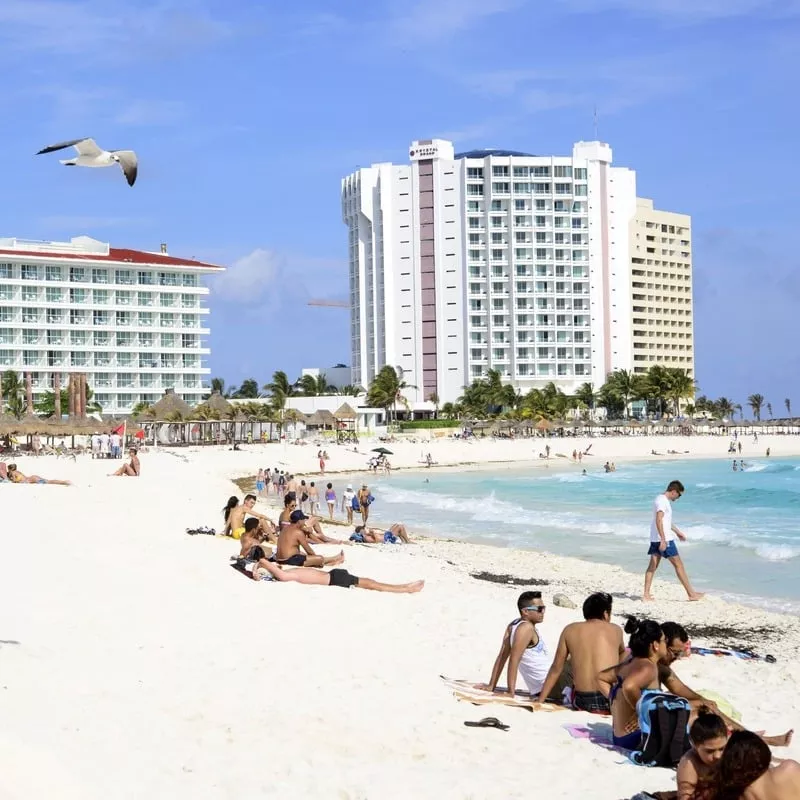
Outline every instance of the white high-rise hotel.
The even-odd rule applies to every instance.
[[[637,198],[635,171],[612,166],[611,147],[601,142],[578,142],[570,157],[532,155],[499,149],[455,154],[451,141],[429,140],[411,144],[409,165],[378,164],[357,171],[342,180],[342,212],[349,231],[352,382],[367,387],[383,365],[393,365],[415,389],[406,394],[417,404],[437,394],[440,402],[455,401],[467,384],[494,368],[523,392],[553,381],[569,393],[586,381],[599,387],[611,371],[623,368],[641,373],[654,364],[682,368],[694,376],[690,218],[653,209],[652,202]]]
[[[112,247],[83,235],[68,242],[36,242],[0,238],[0,371],[30,372],[35,398],[53,387],[54,373],[61,374],[61,385],[66,387],[68,372],[83,372],[105,414],[129,413],[138,401],[156,402],[169,387],[191,404],[200,402],[204,394],[204,378],[211,372],[204,360],[210,352],[202,340],[209,333],[203,301],[210,291],[201,282],[204,275],[223,270],[218,266],[169,256],[164,245],[160,254]]]

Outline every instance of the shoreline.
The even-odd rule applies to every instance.
[[[615,598],[615,616],[623,617],[628,614],[640,617],[651,616],[660,620],[675,618],[686,626],[718,627],[724,632],[728,627],[727,641],[699,636],[697,640],[704,645],[754,649],[762,655],[785,649],[786,634],[796,634],[797,641],[790,651],[791,657],[800,657],[800,617],[787,610],[777,610],[744,596],[737,597],[728,592],[708,592],[703,600],[696,602],[686,600],[684,591],[675,579],[665,581],[663,574],[673,577],[671,573],[657,573],[653,585],[656,600],[646,602],[640,599],[645,569],[638,573],[610,563],[522,547],[513,547],[467,539],[433,536],[411,532],[412,545],[368,545],[374,549],[417,548],[428,557],[444,561],[458,572],[473,580],[472,571],[484,571],[519,578],[536,570],[536,580],[547,580],[553,592],[562,592],[572,596],[579,607],[584,597],[594,591],[609,591]],[[349,525],[343,520],[332,520],[320,515],[320,523],[325,531],[334,537]],[[258,497],[257,503],[275,511],[281,510],[273,493],[265,497]],[[241,487],[244,479],[229,478],[242,491],[254,491],[254,481],[246,488]],[[380,528],[392,524],[372,516],[368,525]],[[747,622],[755,617],[760,621],[753,635]],[[737,620],[736,635],[730,625],[732,618]],[[520,592],[519,585],[509,584],[510,588]],[[778,602],[787,598],[767,598]]]

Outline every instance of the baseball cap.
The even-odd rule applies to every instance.
[[[310,519],[303,511],[298,509],[293,512],[290,516],[290,522],[294,524],[300,521]]]

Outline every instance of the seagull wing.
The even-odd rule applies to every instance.
[[[37,152],[37,154],[43,154],[52,152],[70,147],[74,147],[80,155],[93,156],[99,156],[103,151],[98,146],[93,139],[84,137],[79,139],[72,140],[48,146]]]
[[[133,186],[136,180],[138,172],[138,160],[135,152],[130,150],[111,151],[116,157],[128,182],[129,186]]]

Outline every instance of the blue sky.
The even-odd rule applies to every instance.
[[[308,298],[346,296],[346,235],[338,206],[341,175],[378,160],[405,161],[410,140],[437,136],[454,139],[459,147],[501,146],[542,153],[569,153],[574,140],[593,138],[593,107],[599,109],[599,134],[614,147],[615,163],[637,169],[639,192],[666,209],[687,212],[694,217],[697,374],[702,393],[744,401],[750,392],[764,393],[778,414],[787,395],[800,410],[800,357],[789,322],[800,307],[800,266],[795,242],[800,180],[797,146],[800,33],[800,0],[393,0],[277,3],[234,0],[136,0],[1,0],[0,5],[0,79],[5,109],[0,167],[4,192],[0,235],[54,240],[85,233],[121,246],[155,249],[166,240],[171,253],[230,265],[227,274],[215,280],[212,304],[212,372],[233,383],[252,375],[262,382],[278,367],[294,376],[303,367],[349,362],[347,311],[306,307]],[[116,171],[66,170],[52,157],[31,155],[47,143],[87,135],[109,148],[136,148],[141,162],[139,183],[131,190]]]

